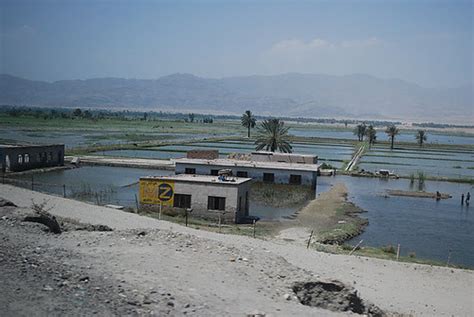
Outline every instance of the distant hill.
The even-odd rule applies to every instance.
[[[277,115],[308,117],[344,117],[413,120],[473,121],[473,89],[469,86],[445,89],[426,88],[399,79],[382,79],[367,75],[359,74],[340,76],[290,73],[281,75],[234,77],[215,79],[203,78],[188,74],[175,74],[151,80],[112,78],[102,78],[83,80],[68,80],[52,82],[33,81],[4,74],[0,76],[0,104],[16,105],[100,108],[119,108],[227,113],[238,114],[247,109],[262,115]]]

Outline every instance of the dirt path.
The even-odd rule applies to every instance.
[[[286,228],[280,231],[276,238],[288,241],[293,241],[297,243],[306,245],[310,235],[313,230],[313,237],[315,241],[330,242],[340,242],[358,234],[367,222],[356,215],[362,211],[358,207],[347,201],[347,189],[344,184],[338,183],[332,187],[329,191],[323,193],[303,208],[298,214],[295,220],[291,222],[286,222]]]
[[[29,207],[32,200],[48,199],[54,207],[50,212],[58,216],[73,218],[82,222],[107,225],[117,230],[110,232],[67,232],[59,236],[29,230],[38,230],[35,224],[21,225],[9,219],[0,219],[1,267],[1,282],[9,281],[8,290],[2,286],[0,308],[9,315],[28,315],[23,307],[34,307],[39,315],[60,315],[66,311],[73,315],[81,312],[82,306],[88,306],[84,314],[91,314],[93,310],[102,315],[112,314],[211,315],[245,316],[258,311],[274,316],[329,316],[342,314],[302,305],[292,297],[291,284],[296,281],[337,280],[355,287],[361,297],[385,310],[420,316],[472,316],[474,312],[473,300],[474,276],[472,271],[397,262],[353,256],[328,254],[314,251],[282,241],[266,241],[242,236],[226,235],[187,228],[167,222],[0,184],[0,196],[9,199],[21,207]],[[21,264],[26,255],[28,264],[37,250],[41,250],[39,266],[54,273],[64,269],[71,274],[71,292],[62,289],[53,277],[53,285],[44,286],[45,281],[29,267],[22,273]],[[47,254],[58,254],[58,262],[49,261]],[[86,283],[80,281],[84,274],[90,278]],[[84,298],[84,304],[76,303],[78,298]],[[21,279],[21,283],[15,284],[15,279]],[[26,280],[23,273],[31,277]],[[10,272],[8,278],[3,272]]]

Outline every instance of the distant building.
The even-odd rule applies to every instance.
[[[59,166],[64,165],[64,144],[58,144],[56,145],[0,145],[0,168],[2,172],[17,172],[32,169]]]
[[[239,177],[248,177],[260,181],[271,183],[275,183],[301,185],[309,185],[314,189],[316,189],[317,174],[319,169],[319,164],[290,163],[267,161],[252,161],[246,160],[224,159],[207,160],[203,159],[192,159],[182,158],[175,160],[175,174],[182,174],[217,175],[220,169],[228,169],[232,171],[232,175]]]
[[[158,211],[160,204],[166,208],[189,209],[193,217],[199,217],[211,220],[216,220],[220,215],[223,222],[233,222],[238,223],[243,221],[249,214],[249,206],[250,178],[245,178],[202,175],[190,175],[183,174],[172,176],[140,177],[140,183],[139,199],[142,207],[151,208]]]

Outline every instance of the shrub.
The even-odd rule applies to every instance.
[[[320,167],[322,169],[335,169],[331,164],[324,162],[323,162]]]
[[[408,255],[410,258],[416,258],[416,253],[414,252],[409,252]]]
[[[392,245],[391,244],[386,246],[381,247],[381,250],[386,253],[392,254],[396,254],[396,248]]]

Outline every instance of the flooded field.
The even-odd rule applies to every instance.
[[[295,136],[306,137],[332,138],[337,139],[345,139],[354,140],[356,137],[351,130],[334,130],[318,128],[290,128],[289,133]],[[431,132],[427,132],[427,144],[448,144],[465,145],[474,144],[474,135],[456,135],[447,133]],[[400,142],[409,142],[416,143],[415,135],[416,131],[402,131],[397,135],[396,140]],[[377,140],[385,141],[389,140],[384,130],[377,129]]]
[[[35,190],[56,195],[63,196],[65,189],[67,197],[90,202],[96,204],[113,204],[135,208],[136,204],[135,195],[138,195],[138,181],[141,176],[158,176],[173,175],[174,171],[150,169],[117,167],[97,166],[86,166],[68,170],[55,171],[33,175],[33,186]],[[276,208],[265,206],[250,199],[249,209],[251,214],[260,217],[265,220],[278,220],[291,215],[299,209],[299,207]],[[31,175],[23,175],[14,177],[17,181],[13,184],[30,189],[32,180]]]
[[[121,133],[120,131],[86,130],[82,131],[40,130],[32,130],[11,128],[13,129],[0,129],[0,143],[33,143],[46,144],[50,143],[55,144],[65,144],[66,148],[70,149],[80,147],[115,144],[128,144],[140,141],[154,140],[171,141],[188,141],[196,139],[215,137],[215,134],[199,133],[145,133],[139,132]]]
[[[225,157],[231,153],[249,153],[256,150],[254,143],[235,141],[224,141],[222,142],[203,142],[186,145],[173,145],[156,147],[146,150],[119,150],[95,152],[94,154],[100,155],[145,158],[149,158],[166,159],[183,157],[186,155],[186,151],[194,149],[207,149],[218,150],[221,157]],[[317,144],[303,143],[295,143],[292,145],[295,153],[319,155],[319,163],[326,162],[336,167],[342,166],[342,162],[346,160],[350,160],[353,151],[353,147],[349,145],[333,144],[321,143]]]
[[[369,225],[361,236],[356,237],[351,243],[356,243],[364,238],[364,245],[377,247],[400,243],[402,247],[402,254],[406,255],[410,252],[415,252],[417,257],[446,261],[450,249],[453,263],[474,267],[474,254],[472,250],[472,242],[474,238],[474,203],[469,207],[460,205],[460,195],[469,191],[474,195],[474,189],[472,185],[447,182],[426,181],[424,190],[433,192],[438,191],[450,194],[454,198],[438,201],[431,199],[387,196],[386,189],[416,190],[417,186],[410,185],[410,181],[405,179],[393,180],[384,180],[376,178],[361,178],[344,176],[318,178],[317,193],[321,193],[330,189],[334,183],[343,182],[348,187],[350,200],[366,211],[362,216],[369,218]],[[34,189],[48,193],[63,195],[64,184],[67,197],[102,204],[114,204],[135,207],[135,196],[138,192],[138,180],[140,176],[151,175],[171,175],[174,171],[134,168],[88,166],[70,170],[57,171],[34,175]],[[250,213],[266,220],[281,220],[298,210],[300,206],[281,208],[268,207],[251,200],[250,205]],[[16,184],[31,189],[31,175],[18,177],[21,182]]]
[[[102,204],[115,204],[125,206],[135,206],[135,195],[138,195],[138,181],[140,176],[157,176],[174,174],[173,171],[150,169],[143,169],[119,167],[93,166],[86,166],[78,168],[66,170],[54,171],[33,175],[33,185],[35,190],[62,196],[66,189],[66,196],[72,198]],[[15,184],[27,188],[31,188],[31,183],[32,179],[31,175],[15,176],[15,179],[22,181]]]
[[[359,169],[371,171],[376,171],[380,169],[388,169],[399,175],[406,176],[421,171],[430,176],[457,178],[474,178],[474,150],[447,150],[443,149],[439,150],[431,149],[433,150],[410,148],[402,148],[398,147],[393,150],[375,146],[363,156],[358,165]]]
[[[474,267],[474,254],[471,243],[474,239],[474,202],[469,206],[461,206],[461,193],[474,192],[474,186],[449,182],[425,181],[425,190],[431,192],[438,191],[452,195],[452,198],[438,201],[434,199],[406,197],[387,196],[386,189],[415,190],[408,179],[388,180],[373,178],[362,178],[346,176],[332,177],[320,177],[318,181],[318,191],[322,192],[329,189],[332,185],[338,182],[343,182],[348,188],[350,201],[366,211],[362,216],[368,218],[369,224],[363,234],[353,239],[350,243],[355,244],[364,239],[364,245],[376,247],[401,244],[401,254],[406,255],[413,251],[418,258],[432,259],[446,262],[451,251],[451,262],[456,264]]]

